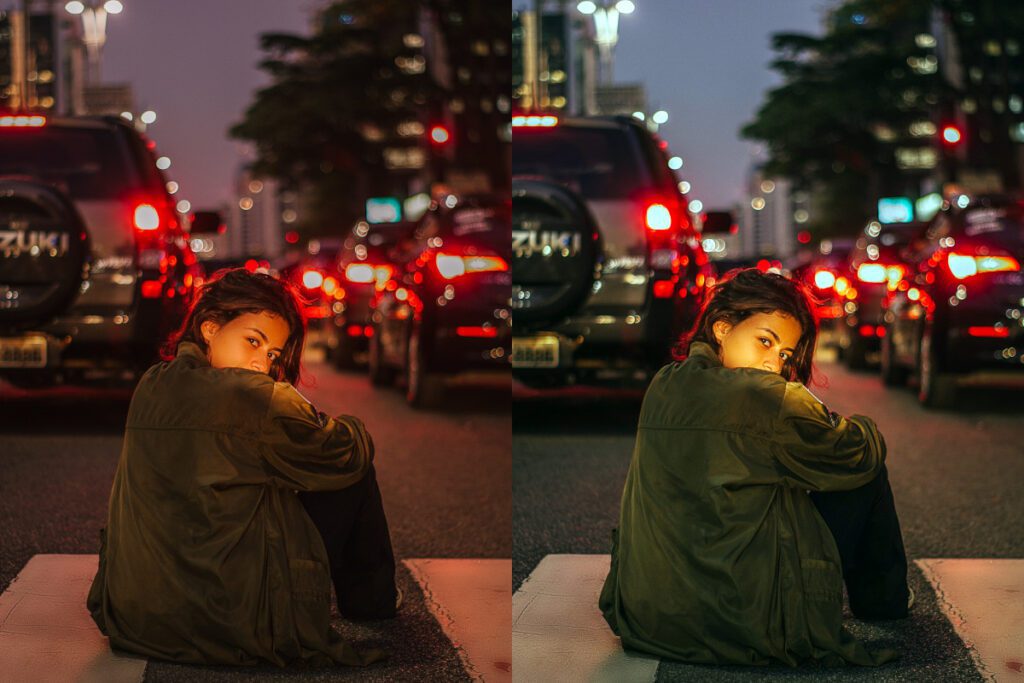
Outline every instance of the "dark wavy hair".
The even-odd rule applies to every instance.
[[[801,335],[793,354],[784,365],[782,371],[787,380],[808,384],[812,378],[812,363],[818,330],[818,322],[814,312],[814,299],[807,287],[800,282],[775,273],[763,273],[755,268],[732,270],[713,287],[698,316],[694,328],[680,338],[673,350],[674,359],[682,361],[688,356],[691,345],[695,342],[708,343],[718,354],[721,350],[713,331],[714,322],[722,321],[735,325],[755,314],[777,312],[794,318],[801,327]]]
[[[176,356],[179,344],[183,342],[194,342],[206,353],[208,348],[201,332],[201,324],[210,320],[221,326],[243,314],[267,312],[283,319],[289,327],[289,336],[280,355],[271,365],[269,373],[276,381],[286,381],[296,385],[300,375],[300,364],[306,329],[306,322],[302,312],[302,300],[294,285],[264,273],[251,273],[244,268],[220,269],[199,289],[180,329],[171,336],[163,348],[163,359],[170,360]]]

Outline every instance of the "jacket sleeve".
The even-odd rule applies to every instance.
[[[290,384],[276,381],[267,412],[262,423],[261,446],[265,468],[271,478],[283,487],[308,491],[343,489],[357,482],[368,472],[373,460],[373,443],[362,422],[356,417],[342,415],[332,418],[317,410]]]
[[[850,490],[865,485],[877,475],[885,460],[886,445],[873,420],[864,416],[843,417],[831,411],[799,382],[787,382],[775,429],[773,448],[780,472],[785,482],[796,487],[818,491]]]

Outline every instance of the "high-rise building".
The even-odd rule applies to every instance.
[[[742,252],[736,256],[751,258],[758,257],[788,258],[796,249],[794,209],[791,183],[786,179],[765,177],[760,167],[754,166],[748,174],[746,200],[743,205],[739,223],[739,232]]]
[[[59,94],[58,22],[52,12],[30,12],[28,23],[22,10],[0,11],[0,108],[15,109],[25,108],[43,112],[58,111]]]

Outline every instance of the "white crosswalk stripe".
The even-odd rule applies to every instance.
[[[598,609],[598,597],[609,567],[610,556],[549,554],[540,562],[513,597],[512,646],[517,680],[600,681],[655,681],[659,660],[624,653],[618,638],[609,629]],[[971,653],[977,670],[987,681],[1013,683],[1024,679],[1024,559],[924,559],[915,561],[935,590],[941,609]]]
[[[98,555],[34,555],[0,597],[0,681],[32,681],[42,683],[139,683],[145,676],[147,659],[112,654],[107,638],[100,633],[86,610],[86,598],[98,565]],[[427,606],[460,656],[466,672],[476,681],[511,681],[511,559],[412,559],[403,561],[423,591]]]

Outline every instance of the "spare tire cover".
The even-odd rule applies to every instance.
[[[513,207],[512,215],[513,255],[513,322],[518,327],[524,325],[534,327],[557,322],[579,308],[590,292],[595,275],[595,266],[601,250],[596,222],[581,198],[576,193],[561,185],[543,180],[513,179],[512,187]]]
[[[69,305],[81,286],[84,265],[89,249],[87,232],[80,216],[69,199],[54,187],[27,179],[0,178],[0,329],[44,323]]]

